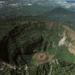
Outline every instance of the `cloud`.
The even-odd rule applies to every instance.
[[[31,3],[25,3],[27,4],[23,3],[11,3],[13,4],[8,4],[8,6],[14,7],[23,6],[21,5],[30,6],[33,4]]]
[[[75,7],[75,3],[70,3],[72,4],[70,5]]]
[[[7,5],[15,7],[19,6],[19,3],[14,3],[10,4]]]
[[[68,3],[67,0],[2,0],[4,1],[1,0],[0,3],[0,8],[3,7],[4,3],[5,4],[9,6],[16,7],[24,5],[32,6],[30,5],[37,3],[38,5],[47,6],[55,6],[53,7],[60,6],[68,9],[73,7],[74,9],[75,7],[75,3]],[[70,0],[70,1],[71,1],[72,0]]]
[[[4,1],[0,1],[0,4],[4,4],[6,2]]]
[[[0,8],[4,7],[2,6],[4,5],[0,4]]]
[[[73,6],[75,5],[73,5],[70,3],[69,3],[65,0],[54,0],[56,1],[56,5],[57,4],[60,6],[68,9],[72,7]]]
[[[29,3],[26,5],[30,6],[33,4]]]
[[[4,1],[0,1],[0,8],[2,8],[4,3],[6,2]]]
[[[62,6],[66,8],[67,8],[67,9],[72,7],[72,6],[68,4],[66,5]]]

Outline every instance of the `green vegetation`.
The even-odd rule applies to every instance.
[[[73,56],[68,52],[68,48],[64,45],[59,47],[58,44],[61,39],[63,36],[64,29],[61,23],[56,23],[54,20],[54,24],[49,28],[48,26],[52,24],[50,22],[46,20],[47,21],[43,20],[37,20],[36,18],[36,20],[30,18],[24,19],[12,21],[10,20],[11,21],[6,21],[3,23],[2,21],[0,25],[5,25],[3,26],[7,25],[7,28],[10,30],[6,30],[7,34],[3,33],[6,38],[1,41],[2,43],[3,41],[3,45],[4,46],[0,47],[3,51],[7,50],[9,55],[8,56],[9,61],[10,61],[9,63],[13,65],[5,64],[0,64],[0,74],[3,75],[75,75],[75,63],[74,65],[75,59],[74,61],[75,57],[75,56]],[[32,59],[35,54],[39,52],[39,53],[44,52],[45,54],[45,52],[49,53],[49,56],[53,55],[54,57],[49,61],[45,63],[41,64],[40,65],[37,61],[37,65]],[[7,43],[7,46],[5,50],[4,49],[5,45],[6,46]],[[16,66],[13,66],[14,65]]]

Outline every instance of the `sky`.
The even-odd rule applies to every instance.
[[[46,6],[56,6],[54,7],[58,6],[65,7],[63,8],[69,9],[74,8],[75,10],[75,0],[0,0],[0,8],[3,8],[5,6],[15,7],[23,5],[27,5],[30,6],[36,3],[39,5]]]

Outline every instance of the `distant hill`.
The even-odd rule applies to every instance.
[[[22,18],[20,17],[32,16],[38,18],[46,19],[59,21],[60,22],[64,22],[62,23],[66,22],[65,23],[73,24],[74,26],[75,22],[75,13],[74,12],[61,7],[55,7],[57,8],[46,6],[47,7],[39,5],[35,4],[34,4],[30,6],[15,7],[5,7],[1,9],[0,10],[1,11],[0,14],[0,19],[5,19],[10,18],[8,19],[13,18],[13,20],[16,16],[18,20],[18,17]]]
[[[35,4],[34,4],[30,6],[26,5],[28,6],[21,6],[15,7],[7,6],[6,8],[6,6],[1,9],[0,10],[0,17],[2,18],[9,17],[13,17],[17,16],[15,17],[22,16],[34,16],[41,15],[46,12],[52,10],[54,8],[47,6],[43,6]]]
[[[67,22],[70,23],[75,24],[75,13],[64,8],[59,7],[57,8],[56,8],[51,11],[49,11],[43,14],[42,16],[44,16],[48,18],[49,19],[63,22]]]

